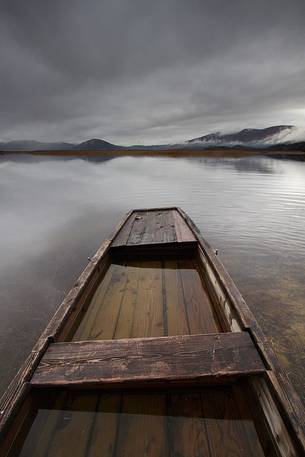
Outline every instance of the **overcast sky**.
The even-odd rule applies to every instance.
[[[50,141],[81,141],[96,136],[119,144],[152,143],[183,140],[219,130],[229,131],[247,127],[261,127],[283,123],[305,125],[305,0],[297,0],[69,0],[0,0],[0,140],[21,139],[34,139]]]

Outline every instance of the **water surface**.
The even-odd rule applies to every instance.
[[[213,310],[213,306],[202,282],[196,260],[191,257],[180,258],[142,260],[136,261],[128,259],[112,262],[95,292],[87,309],[80,321],[76,323],[76,329],[72,339],[76,341],[130,338],[138,338],[208,333],[218,333],[222,328]]]
[[[33,422],[25,441],[17,444],[14,450],[10,453],[10,457],[56,457],[60,455],[75,456],[151,457],[156,456],[160,457],[201,455],[213,457],[225,457],[229,455],[239,457],[255,457],[274,456],[272,443],[262,429],[261,423],[244,385],[240,383],[233,386],[207,387],[202,391],[195,389],[190,392],[185,391],[151,392],[147,393],[121,392],[110,393],[90,391],[74,391],[57,393],[50,391],[44,399],[40,394],[36,395],[37,409],[33,413]]]
[[[79,159],[15,158],[3,156],[0,163],[0,351],[1,389],[3,390],[45,326],[65,294],[95,251],[124,213],[131,208],[166,206],[180,206],[192,217],[205,237],[219,252],[220,257],[234,279],[269,339],[300,395],[305,399],[305,210],[305,163],[293,161],[259,157],[233,159],[227,158],[174,158],[126,157],[103,161],[88,161]]]

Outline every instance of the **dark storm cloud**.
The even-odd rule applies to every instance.
[[[2,0],[0,6],[0,139],[21,138],[32,138],[44,140],[80,140],[94,136],[103,137],[116,142],[159,141],[183,139],[217,129],[239,128],[247,125],[260,126],[285,122],[302,124],[305,116],[305,3],[301,0],[283,1],[268,0],[252,2],[243,0],[222,1],[176,0],[114,0],[110,1],[84,0]]]

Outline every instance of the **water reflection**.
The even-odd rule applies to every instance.
[[[210,243],[219,249],[222,258],[274,346],[297,388],[304,398],[305,358],[305,233],[305,163],[264,158],[225,159],[201,158],[181,159],[171,158],[127,157],[99,162],[71,159],[27,158],[11,160],[4,156],[0,163],[0,248],[1,252],[0,273],[0,343],[1,383],[3,388],[42,330],[61,299],[91,255],[124,212],[134,207],[179,205],[190,214]]]
[[[216,158],[210,157],[190,158],[186,160],[194,160],[198,162],[203,163],[208,167],[216,168],[223,167],[227,169],[232,169],[238,172],[245,173],[274,173],[276,166],[276,160],[271,164],[266,160],[259,157],[255,157],[243,158],[232,158],[218,157]]]

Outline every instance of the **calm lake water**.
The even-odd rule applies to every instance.
[[[192,217],[206,239],[219,251],[219,255],[241,291],[269,339],[300,395],[305,398],[305,163],[293,161],[257,157],[236,159],[224,158],[174,158],[126,157],[103,161],[70,160],[26,157],[18,158],[3,156],[0,162],[0,362],[1,377],[0,390],[4,389],[47,323],[67,291],[87,263],[87,258],[92,255],[125,212],[131,208],[158,206],[180,206]]]

